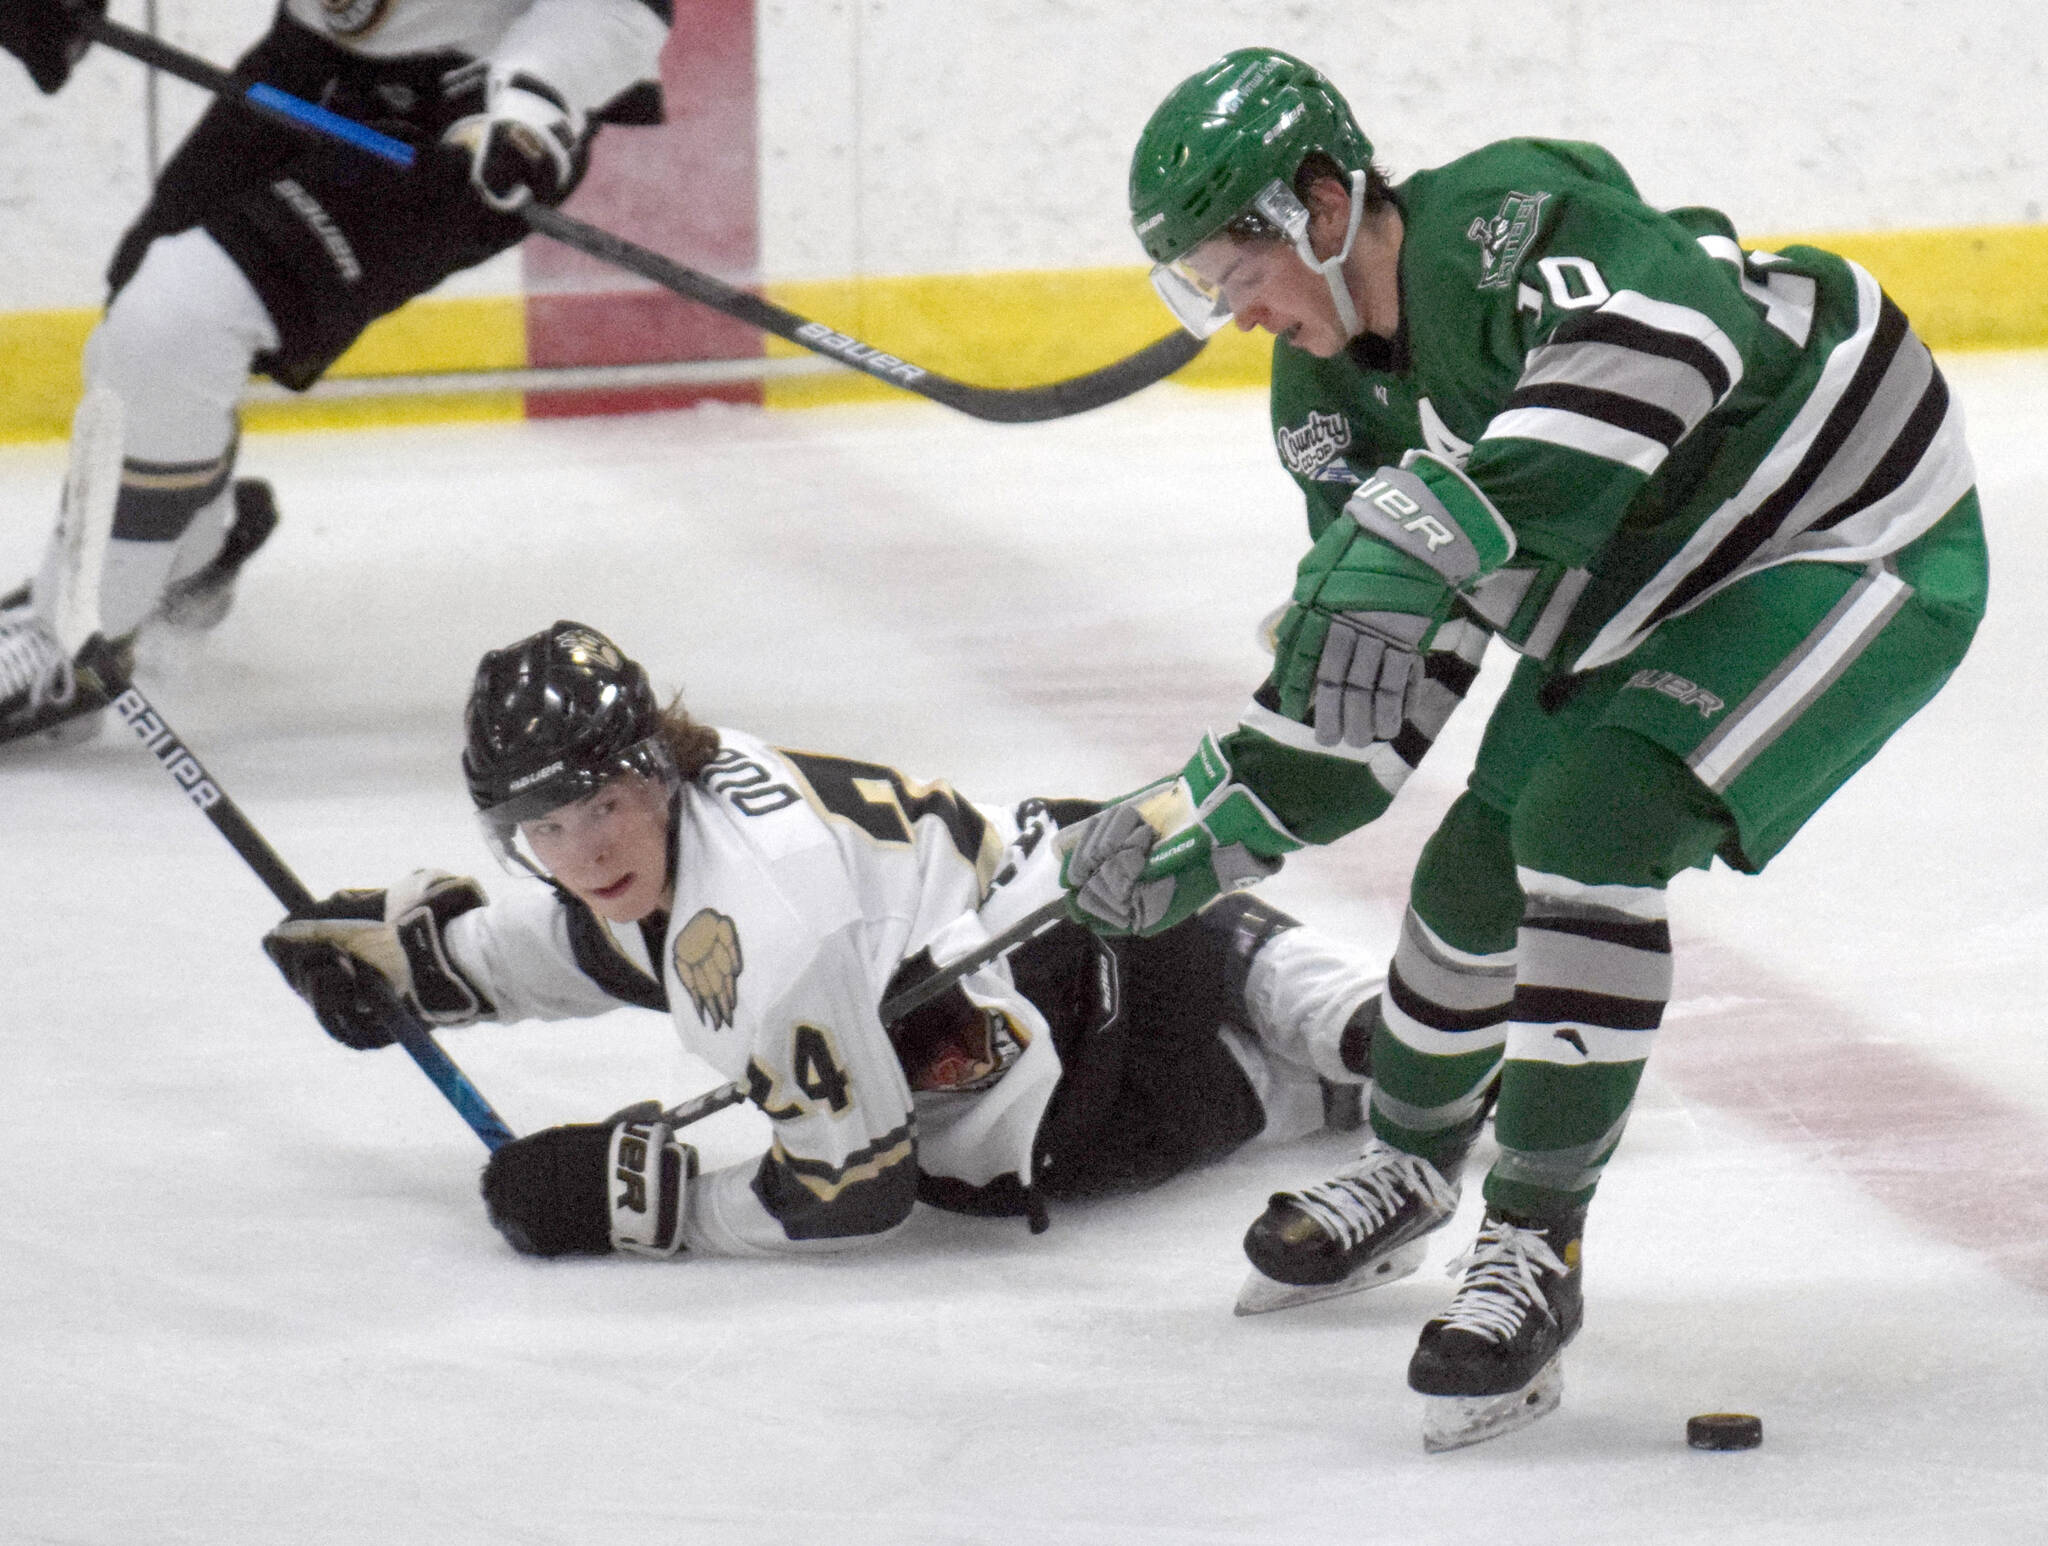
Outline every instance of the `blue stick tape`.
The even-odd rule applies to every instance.
[[[351,144],[401,168],[412,168],[417,154],[411,145],[266,84],[259,83],[248,87],[246,98],[252,105],[295,122],[324,135]]]
[[[424,1029],[406,1025],[392,1025],[387,1027],[428,1077],[464,1118],[488,1148],[494,1151],[513,1139],[513,1134],[477,1089]]]

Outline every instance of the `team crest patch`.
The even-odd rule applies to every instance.
[[[1276,430],[1276,445],[1283,461],[1297,476],[1318,479],[1351,443],[1351,430],[1347,419],[1342,414],[1311,411],[1305,423],[1298,427],[1284,427]]]
[[[337,35],[354,37],[368,33],[384,19],[392,4],[392,0],[320,0],[328,30]]]
[[[1466,230],[1467,237],[1479,245],[1481,252],[1481,273],[1476,287],[1482,290],[1508,289],[1513,282],[1521,259],[1537,233],[1541,208],[1550,195],[1510,192],[1504,197],[1498,213],[1490,220],[1476,216]]]
[[[676,935],[672,956],[676,975],[691,997],[700,1019],[714,1029],[732,1026],[737,1005],[737,982],[743,968],[742,954],[734,920],[707,907],[694,915]]]

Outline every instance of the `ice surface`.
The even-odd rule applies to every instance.
[[[1992,614],[1959,677],[1760,879],[1688,875],[1673,889],[1679,994],[1588,1239],[1588,1328],[1568,1355],[1564,1408],[1521,1436],[1429,1458],[1402,1370],[1470,1220],[1444,1233],[1421,1275],[1378,1293],[1236,1319],[1240,1234],[1273,1188],[1318,1178],[1351,1152],[1341,1137],[1251,1151],[1145,1198],[1059,1211],[1050,1233],[926,1212],[892,1248],[827,1261],[533,1264],[501,1244],[474,1197],[482,1148],[400,1053],[355,1055],[326,1042],[256,949],[277,909],[253,875],[118,725],[91,747],[7,758],[6,1004],[0,1109],[0,1541],[44,1543],[684,1543],[1999,1542],[2048,1539],[2048,1073],[2037,1006],[2048,947],[2048,807],[2037,623],[2048,595],[2048,358],[1972,356],[1946,362],[1971,418],[1997,567]],[[251,439],[243,470],[275,480],[285,520],[230,621],[196,648],[153,647],[140,680],[174,727],[313,889],[384,882],[423,862],[499,878],[469,820],[456,766],[458,710],[476,654],[565,615],[604,626],[714,720],[951,779],[978,797],[1114,792],[1179,762],[1202,725],[1226,726],[1262,670],[1252,628],[1288,585],[1301,527],[1255,399],[1163,390],[1095,416],[1030,429],[981,426],[924,406],[773,416],[735,408],[631,419]],[[444,1043],[520,1132],[706,1086],[658,1017],[629,1010],[579,1027],[457,1030]],[[1479,722],[1470,709],[1385,823],[1288,867],[1277,900],[1384,953],[1416,846],[1458,786]],[[62,470],[58,449],[0,451],[0,576],[33,567]],[[1686,1415],[1731,1407],[1763,1415],[1765,1445],[1746,1455],[1688,1451]],[[714,1163],[760,1144],[758,1117],[735,1110],[697,1132]]]

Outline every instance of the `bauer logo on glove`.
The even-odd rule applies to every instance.
[[[1398,737],[1425,679],[1423,659],[1461,592],[1515,554],[1515,536],[1483,494],[1451,463],[1426,452],[1411,452],[1399,468],[1381,467],[1350,496],[1344,520],[1330,522],[1298,567],[1294,602],[1275,627],[1275,683],[1282,715],[1313,726],[1318,745],[1360,748]]]

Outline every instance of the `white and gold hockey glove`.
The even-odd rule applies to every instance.
[[[262,945],[290,986],[310,1005],[323,1028],[339,1042],[362,1051],[388,1045],[395,1039],[387,1026],[394,1005],[403,1005],[433,1026],[458,1025],[496,1014],[493,1004],[452,961],[442,934],[450,920],[486,902],[477,881],[432,870],[415,871],[389,890],[341,890],[286,919],[263,937]]]
[[[534,199],[547,206],[561,201],[575,181],[587,122],[552,85],[526,72],[506,73],[493,69],[485,85],[485,111],[458,119],[444,134],[444,140],[468,155],[470,182],[477,195],[494,210],[510,214]]]

